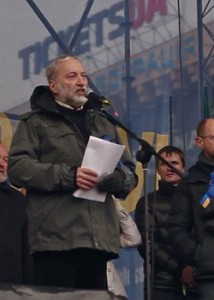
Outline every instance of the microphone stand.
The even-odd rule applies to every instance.
[[[109,113],[103,108],[101,108],[101,113],[113,124],[117,126],[118,126],[126,131],[128,135],[139,143],[141,147],[137,152],[136,157],[137,161],[141,162],[143,164],[141,165],[148,164],[148,163],[153,155],[156,159],[160,160],[170,167],[173,171],[174,172],[182,178],[183,176],[182,172],[181,172],[174,167],[171,163],[167,161],[155,151],[154,147],[151,145],[145,140],[138,138],[136,134],[130,130],[117,118],[113,116]]]
[[[153,154],[156,159],[158,159],[162,161],[166,164],[178,175],[182,178],[183,174],[167,161],[163,158],[155,151],[154,147],[144,140],[137,137],[137,135],[131,131],[117,118],[108,113],[105,109],[101,107],[101,113],[113,124],[125,130],[130,137],[137,141],[140,145],[140,150],[137,151],[136,158],[143,166],[144,182],[144,195],[145,203],[144,201],[145,219],[145,263],[146,274],[145,279],[146,283],[145,290],[146,291],[145,300],[151,300],[151,289],[152,285],[151,284],[151,280],[152,276],[151,271],[150,257],[151,253],[151,242],[149,238],[149,225],[148,221],[149,217],[148,210],[148,199],[146,182],[147,180],[147,166]],[[113,113],[116,115],[118,113]],[[111,106],[113,110],[114,111],[113,107]]]

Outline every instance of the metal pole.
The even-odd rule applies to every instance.
[[[170,96],[169,99],[169,143],[172,147],[173,143],[173,132],[172,127],[173,129],[172,122],[172,96]]]
[[[129,0],[125,0],[124,15],[125,20],[123,24],[120,25],[124,26],[125,34],[124,38],[125,40],[125,75],[123,78],[126,84],[126,108],[127,124],[130,130],[131,130],[131,84],[133,79],[134,79],[131,75],[131,69],[130,50],[130,31],[132,24],[130,21],[130,17]]]
[[[198,91],[199,99],[198,97],[199,111],[199,118],[201,121],[203,114],[203,96],[204,76],[204,72],[203,53],[203,21],[202,4],[202,0],[197,0],[197,15],[198,35]]]
[[[68,47],[70,51],[72,51],[75,45],[77,40],[78,40],[79,35],[87,19],[87,17],[94,2],[94,0],[89,0],[84,11],[79,23],[79,24],[70,43],[68,43]]]

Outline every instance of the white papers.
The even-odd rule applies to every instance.
[[[109,174],[113,172],[123,153],[125,149],[125,145],[121,145],[117,144],[104,140],[91,136],[90,136],[85,152],[82,163],[82,167],[86,167],[92,169],[98,173],[99,177],[102,177]],[[106,193],[100,193],[97,188],[94,188],[90,190],[85,190],[79,189],[72,194],[76,197],[83,198],[90,200],[98,201],[103,202],[105,201]]]

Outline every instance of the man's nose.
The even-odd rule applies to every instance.
[[[172,171],[172,167],[168,165],[167,164],[167,169],[168,171]]]
[[[80,75],[79,75],[77,79],[77,84],[81,85],[85,85],[87,81],[88,80],[84,77]]]
[[[77,80],[77,84],[79,84],[83,85],[84,83],[84,78],[83,80],[82,76],[78,76]]]

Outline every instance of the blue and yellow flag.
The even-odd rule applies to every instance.
[[[214,198],[214,173],[213,171],[210,175],[209,187],[207,192],[204,195],[200,201],[200,205],[201,204],[203,208],[207,208],[211,202]]]
[[[211,202],[212,199],[211,199],[206,193],[200,201],[200,205],[201,204],[203,208],[207,208]]]

